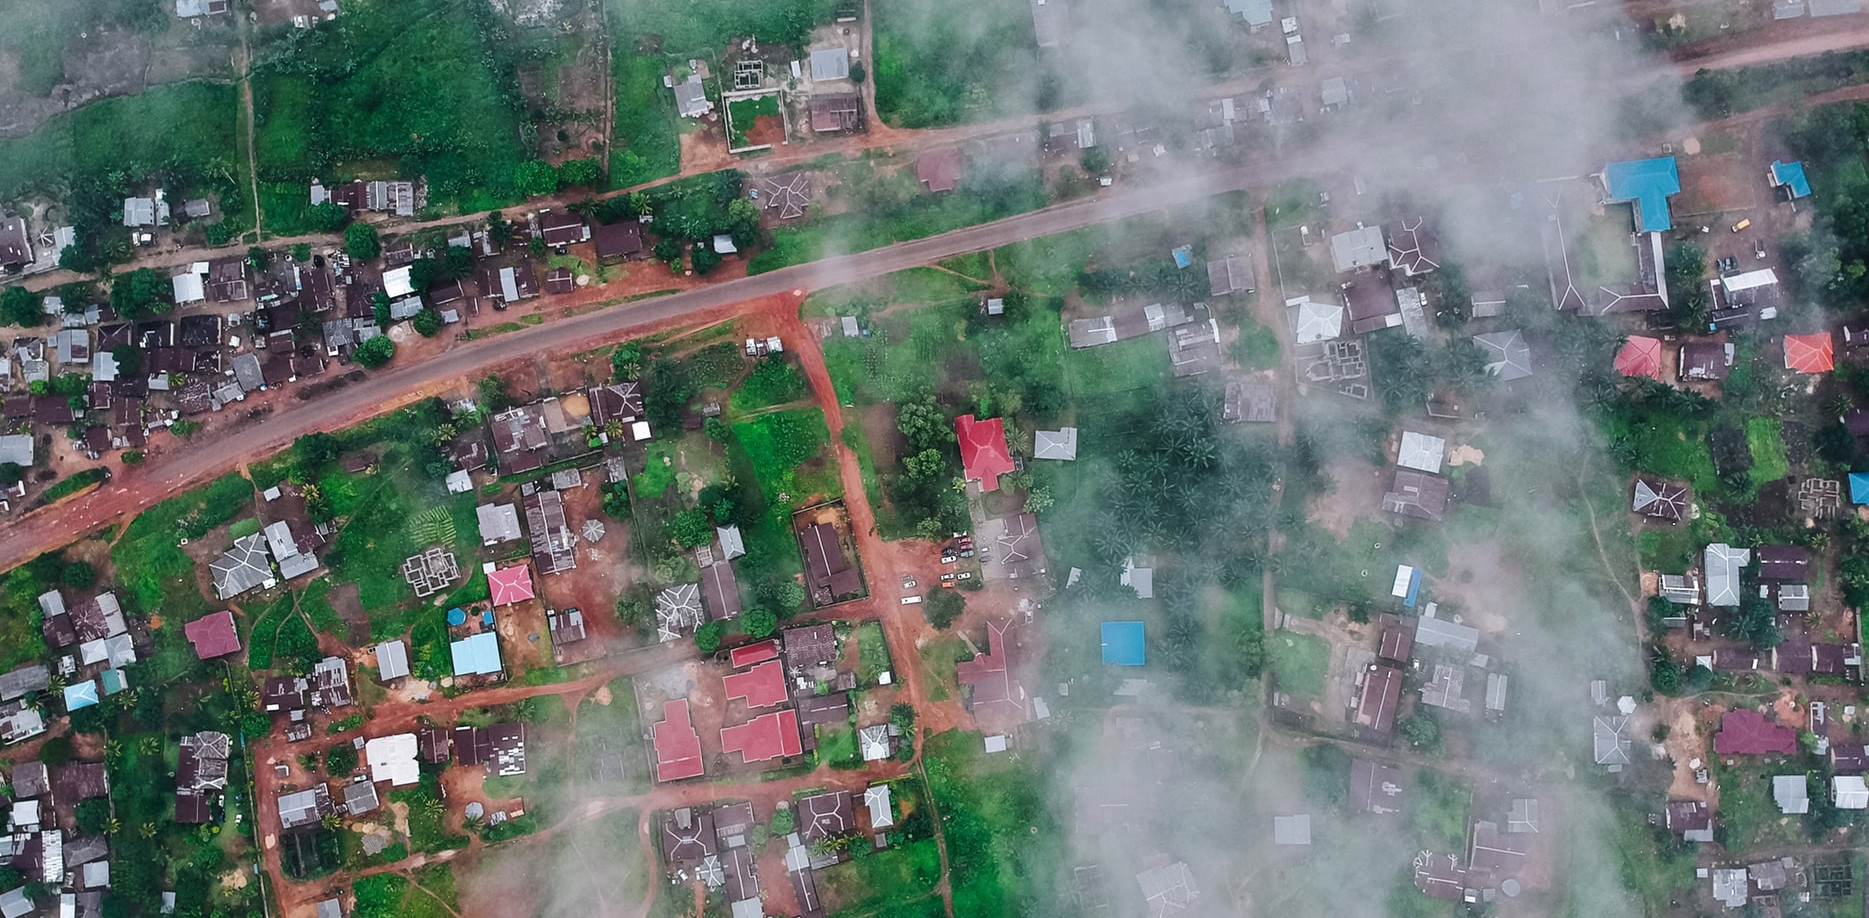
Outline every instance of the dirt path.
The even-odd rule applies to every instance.
[[[254,217],[254,239],[264,241],[263,212],[260,202],[257,180],[258,170],[256,148],[255,107],[250,68],[250,25],[245,16],[239,16],[238,21],[239,42],[235,50],[235,65],[242,98],[243,124],[246,140],[249,181]]]

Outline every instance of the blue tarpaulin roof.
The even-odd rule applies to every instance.
[[[1869,473],[1854,472],[1850,474],[1849,482],[1852,502],[1860,505],[1869,503]]]
[[[1811,189],[1802,162],[1787,162],[1774,161],[1771,166],[1774,183],[1789,188],[1793,199],[1811,196]]]
[[[493,632],[483,632],[461,640],[450,643],[454,676],[499,673],[502,667],[497,638]]]
[[[1102,622],[1101,639],[1103,663],[1122,666],[1143,666],[1146,660],[1145,624],[1139,621]]]
[[[1604,170],[1604,181],[1611,201],[1630,201],[1634,203],[1639,229],[1645,232],[1664,232],[1673,228],[1667,197],[1681,191],[1678,169],[1673,156],[1611,163]]]

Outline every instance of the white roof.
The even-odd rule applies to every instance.
[[[1741,292],[1757,288],[1776,285],[1778,281],[1774,269],[1764,268],[1720,278],[1720,283],[1730,292]]]
[[[1840,809],[1869,809],[1869,786],[1862,775],[1844,775],[1834,777],[1833,784],[1836,798],[1835,805]]]
[[[1380,225],[1371,225],[1335,235],[1330,238],[1333,261],[1338,272],[1346,272],[1362,267],[1385,263],[1388,256],[1388,247]]]
[[[419,780],[419,767],[417,761],[418,743],[415,733],[404,733],[374,738],[367,741],[365,748],[366,758],[373,781],[389,781],[394,786],[400,787],[416,784]]]
[[[520,538],[522,534],[515,504],[481,504],[476,509],[480,533],[483,543],[488,545]]]
[[[174,300],[178,304],[186,304],[203,301],[206,297],[202,276],[191,271],[173,276],[172,283]]]
[[[1773,777],[1773,796],[1782,813],[1789,814],[1804,814],[1809,812],[1808,786],[1804,775],[1778,775]]]
[[[392,299],[406,297],[414,293],[411,278],[411,266],[403,266],[383,273],[383,281],[386,294]]]
[[[385,682],[410,675],[410,669],[406,646],[400,639],[382,643],[376,646],[375,655],[378,665],[378,679]]]
[[[1289,816],[1279,816],[1274,818],[1274,841],[1276,845],[1289,846],[1307,846],[1311,844],[1311,829],[1310,816],[1306,814]]]
[[[24,434],[0,435],[0,463],[13,462],[23,466],[29,466],[33,463],[35,444],[33,436]]]
[[[1035,434],[1034,458],[1070,461],[1076,459],[1078,429],[1074,427],[1066,427],[1056,431],[1039,430]]]
[[[989,735],[984,737],[984,750],[988,753],[997,753],[1006,751],[1007,747],[1007,738],[1003,735]]]
[[[1300,345],[1313,344],[1336,339],[1342,336],[1344,310],[1341,306],[1312,300],[1308,294],[1287,300],[1287,310],[1296,343]]]
[[[1442,464],[1445,453],[1445,439],[1411,431],[1405,431],[1402,435],[1397,463],[1401,467],[1437,474],[1441,471]]]
[[[457,470],[450,473],[445,480],[446,487],[449,492],[455,494],[464,493],[474,490],[470,474],[464,470]]]
[[[1406,597],[1415,575],[1415,569],[1407,565],[1399,565],[1392,586],[1392,596],[1399,598]]]

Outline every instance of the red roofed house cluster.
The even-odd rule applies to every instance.
[[[653,725],[653,744],[656,755],[657,782],[666,782],[699,776],[705,772],[698,734],[693,727],[687,699],[670,700],[664,704],[664,720]]]
[[[989,650],[957,665],[958,683],[971,689],[969,707],[980,721],[992,721],[995,727],[1011,727],[1028,720],[1029,701],[1027,692],[1018,679],[1017,672],[1022,654],[1021,630],[1010,621],[988,623]]]
[[[1756,711],[1741,709],[1726,712],[1723,716],[1720,731],[1715,738],[1715,751],[1719,754],[1795,754],[1797,750],[1796,734],[1789,728],[1768,722]]]

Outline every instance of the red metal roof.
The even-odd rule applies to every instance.
[[[778,646],[775,638],[734,648],[730,652],[730,664],[735,669],[776,658],[778,654]]]
[[[1628,377],[1646,377],[1660,379],[1663,348],[1660,339],[1641,336],[1630,336],[1615,358],[1615,369],[1622,375]]]
[[[1389,666],[1377,666],[1366,677],[1356,719],[1358,724],[1378,733],[1387,733],[1391,731],[1399,701],[1403,675],[1399,670]]]
[[[705,772],[698,735],[692,724],[687,699],[665,701],[664,720],[652,726],[656,759],[657,781],[664,782],[699,776]]]
[[[1834,356],[1832,339],[1828,333],[1801,335],[1786,335],[1784,341],[1786,369],[1806,373],[1825,373],[1834,369]]]
[[[775,659],[761,663],[749,671],[730,674],[724,678],[727,699],[744,698],[750,708],[768,707],[784,702],[788,698],[782,664]]]
[[[971,414],[958,417],[955,423],[965,478],[969,480],[979,480],[983,491],[997,491],[999,476],[1013,471],[1014,467],[1004,435],[1002,419],[996,418],[979,422]]]
[[[1795,733],[1788,728],[1767,722],[1762,715],[1753,710],[1730,710],[1722,716],[1721,731],[1715,738],[1715,749],[1717,754],[1794,754],[1797,750]]]
[[[194,646],[198,659],[208,660],[241,650],[236,626],[231,612],[223,610],[203,617],[187,624],[184,629],[186,637]]]
[[[924,153],[916,161],[917,179],[926,184],[931,192],[951,191],[957,186],[963,170],[963,158],[959,147],[941,147]]]
[[[765,761],[783,756],[795,756],[803,753],[796,712],[788,709],[763,715],[741,725],[723,728],[721,733],[723,753],[740,752],[745,763]]]

